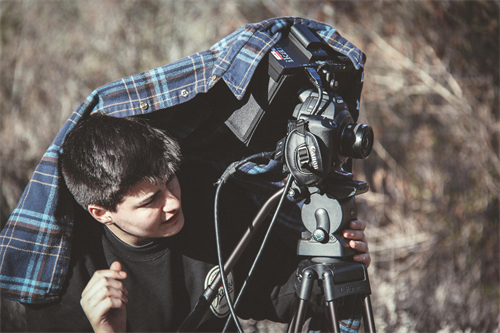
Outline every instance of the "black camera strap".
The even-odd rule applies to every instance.
[[[288,167],[298,184],[307,186],[319,183],[323,178],[324,169],[323,160],[319,143],[315,135],[308,130],[308,121],[303,119],[289,120],[289,133],[287,136],[284,149],[285,160]]]

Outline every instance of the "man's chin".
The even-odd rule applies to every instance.
[[[182,214],[174,221],[166,221],[162,223],[162,228],[165,232],[165,236],[163,237],[168,237],[173,236],[180,232],[182,229],[184,225],[184,218]]]

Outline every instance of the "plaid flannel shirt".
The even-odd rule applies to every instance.
[[[339,35],[334,28],[315,21],[291,17],[282,17],[244,26],[206,50],[189,56],[165,66],[115,81],[97,89],[70,116],[42,158],[17,205],[0,235],[0,290],[2,297],[25,303],[46,303],[57,299],[60,293],[68,271],[74,218],[72,205],[61,204],[64,200],[60,184],[62,180],[58,168],[58,159],[60,148],[65,136],[81,118],[95,112],[101,112],[118,117],[133,116],[167,108],[190,100],[198,94],[208,92],[218,80],[222,79],[236,97],[241,100],[247,91],[249,82],[258,64],[281,36],[283,31],[295,23],[303,24],[312,29],[335,50],[349,57],[357,70],[363,66],[363,53],[348,41]],[[266,168],[254,165],[246,167],[245,172],[252,174],[267,172]],[[190,132],[189,124],[178,124],[176,136]]]

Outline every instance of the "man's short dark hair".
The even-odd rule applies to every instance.
[[[180,162],[180,149],[176,140],[160,130],[150,125],[144,120],[133,117],[118,118],[101,114],[96,114],[78,122],[64,140],[60,159],[63,176],[68,188],[80,205],[87,209],[90,204],[94,204],[111,211],[116,211],[116,205],[123,201],[125,193],[132,186],[145,178],[155,185],[162,182],[168,182],[178,170]]]

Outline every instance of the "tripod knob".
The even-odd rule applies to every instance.
[[[323,229],[319,228],[315,230],[312,235],[315,241],[320,242],[324,242],[327,238],[328,240],[328,233]]]

